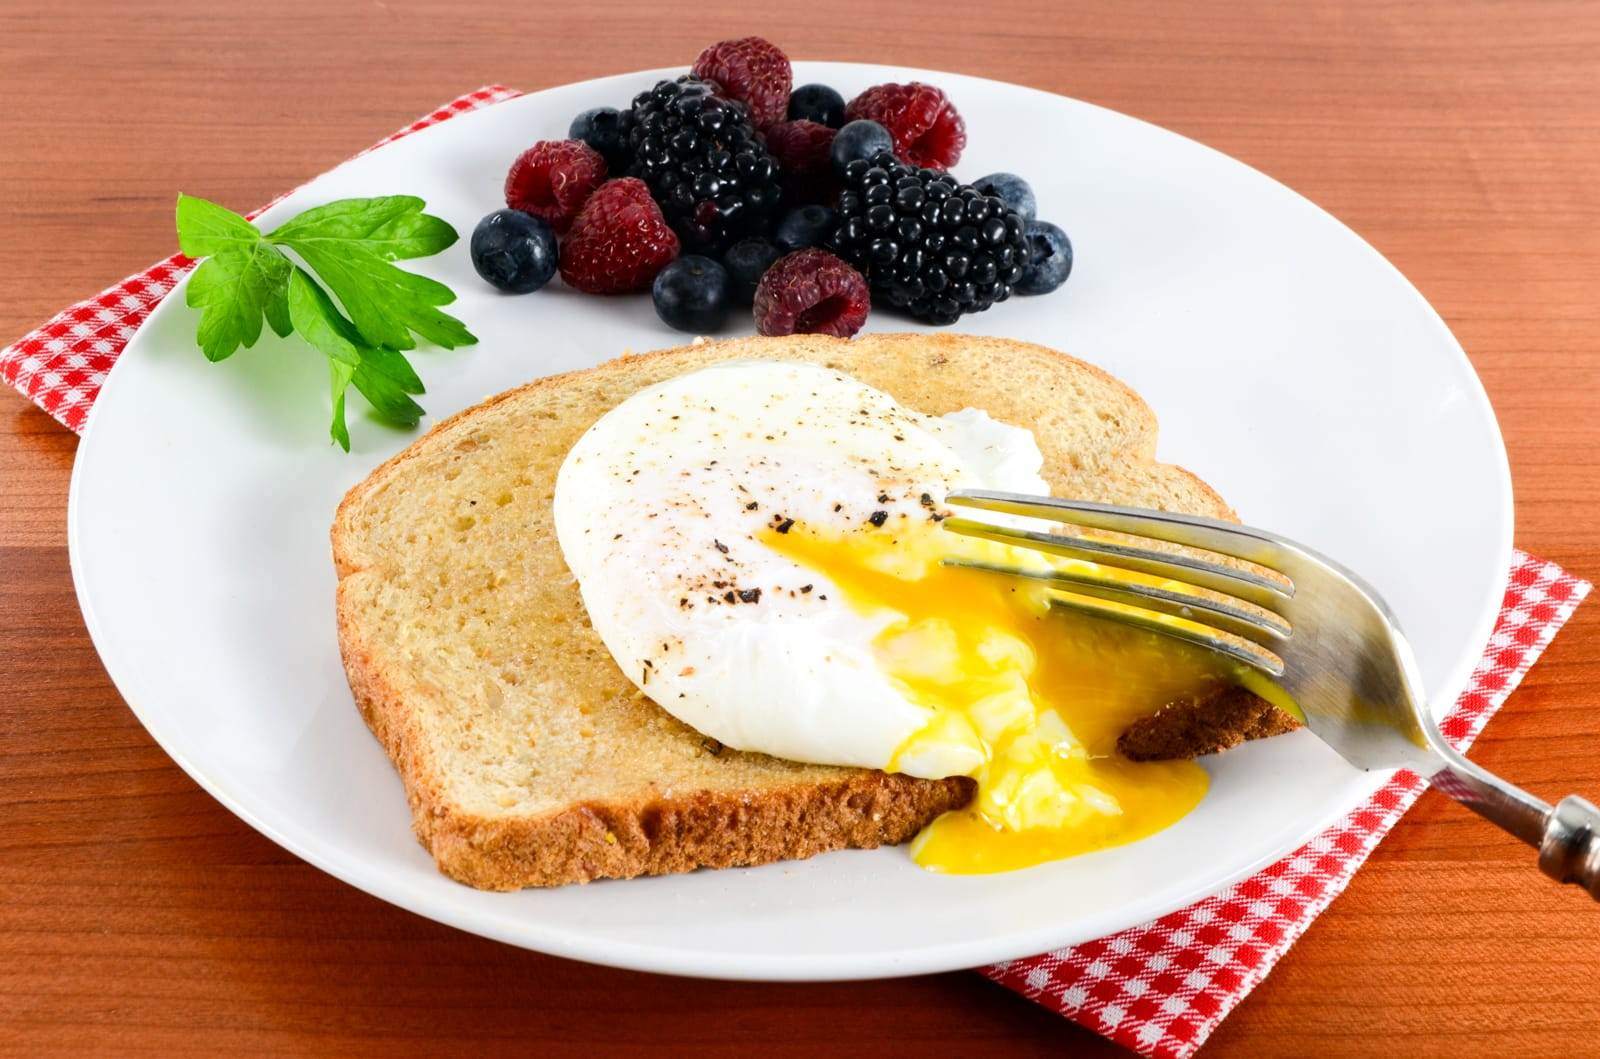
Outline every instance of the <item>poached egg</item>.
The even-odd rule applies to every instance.
[[[1207,653],[1156,635],[1052,609],[1056,587],[943,564],[950,556],[1035,569],[1092,565],[943,531],[947,493],[969,487],[1045,495],[1041,454],[1032,433],[971,408],[937,417],[907,410],[888,395],[831,368],[805,363],[742,360],[680,375],[632,395],[597,421],[571,449],[557,477],[553,511],[557,536],[594,627],[620,667],[642,692],[688,725],[729,747],[812,763],[877,768],[932,779],[964,774],[978,781],[974,802],[933,822],[912,844],[912,856],[928,869],[963,873],[1005,870],[1135,840],[1167,826],[1193,808],[1206,790],[1206,773],[1191,761],[1135,763],[1116,754],[1116,738],[1131,721],[1227,677]]]

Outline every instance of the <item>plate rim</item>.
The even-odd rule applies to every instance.
[[[773,981],[844,981],[968,969],[1079,943],[1123,930],[1212,896],[1292,852],[1356,808],[1358,803],[1332,805],[1313,822],[1296,829],[1294,838],[1231,871],[1218,873],[1178,903],[1144,898],[1116,906],[1116,912],[1078,920],[1056,930],[1038,926],[972,942],[949,942],[864,956],[834,953],[783,955],[675,950],[662,945],[624,942],[556,930],[541,922],[507,923],[507,917],[437,900],[383,871],[365,870],[359,858],[344,862],[261,817],[236,799],[224,784],[174,746],[173,731],[158,732],[147,720],[133,672],[115,673],[106,649],[113,641],[99,619],[90,596],[81,541],[82,480],[102,407],[124,358],[117,357],[88,416],[74,456],[67,503],[67,541],[74,592],[91,639],[109,679],[145,731],[190,778],[238,818],[288,852],[340,880],[397,907],[462,930],[524,948],[606,966],[692,977]],[[961,73],[882,64],[797,60],[797,65],[879,75],[960,78],[1053,97],[1159,130],[1250,171],[1345,231],[1418,304],[1466,369],[1470,400],[1491,429],[1496,454],[1494,484],[1506,500],[1497,525],[1500,566],[1509,573],[1513,547],[1515,499],[1503,434],[1479,374],[1444,320],[1410,280],[1360,234],[1305,196],[1251,165],[1173,130],[1087,101],[1013,82]],[[1471,641],[1477,651],[1462,650],[1434,703],[1435,713],[1463,691],[1496,624],[1504,583],[1486,588]],[[679,74],[683,68],[670,67],[612,74],[534,91],[454,117],[452,123],[552,91],[595,86],[605,82]],[[176,298],[193,274],[191,270],[177,282],[128,339],[125,351]],[[269,218],[297,194],[349,163],[354,157],[305,181],[262,212]],[[1365,786],[1375,792],[1392,773],[1371,773]],[[435,125],[411,135],[426,135]]]

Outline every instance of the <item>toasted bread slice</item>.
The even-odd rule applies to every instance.
[[[901,843],[942,812],[965,804],[975,785],[966,778],[930,781],[866,770],[808,765],[720,748],[636,692],[594,632],[556,541],[550,510],[556,474],[570,446],[603,413],[640,388],[717,361],[744,358],[814,361],[839,369],[923,412],[940,414],[971,406],[1032,430],[1045,456],[1045,475],[1056,494],[1232,518],[1231,510],[1204,482],[1178,467],[1155,463],[1156,420],[1135,393],[1099,369],[1037,345],[962,335],[872,334],[847,341],[813,335],[710,342],[612,361],[594,369],[539,380],[495,397],[440,424],[353,489],[341,504],[332,529],[339,641],[355,701],[403,779],[418,837],[446,874],[475,887],[498,890],[771,862],[842,848]],[[1283,713],[1188,706],[1172,712],[1180,723],[1145,722],[1137,749],[1160,756],[1189,756],[1294,726]]]

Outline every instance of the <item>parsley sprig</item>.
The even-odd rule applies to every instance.
[[[393,261],[431,256],[452,245],[459,236],[447,222],[422,212],[426,203],[412,195],[340,200],[305,211],[266,234],[244,217],[206,200],[180,194],[176,214],[180,249],[186,256],[204,259],[188,282],[187,303],[201,311],[196,342],[213,363],[256,344],[264,322],[281,338],[296,334],[328,359],[332,404],[330,435],[347,452],[350,446],[345,417],[345,393],[353,385],[383,421],[414,428],[424,411],[411,396],[425,392],[421,381],[403,353],[423,339],[448,349],[478,341],[458,319],[438,309],[456,300],[448,286],[394,266]]]

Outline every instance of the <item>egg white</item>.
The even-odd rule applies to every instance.
[[[596,422],[571,449],[558,475],[554,500],[555,529],[594,627],[627,677],[671,714],[727,746],[804,762],[883,768],[929,718],[929,710],[908,700],[874,660],[872,642],[896,616],[855,611],[828,580],[769,548],[760,538],[789,519],[822,530],[859,528],[881,510],[886,520],[925,520],[951,490],[972,487],[1045,494],[1040,451],[1031,433],[972,408],[937,418],[906,410],[886,394],[837,371],[805,363],[741,361],[683,374],[631,396]],[[929,778],[969,772],[973,763],[954,749],[899,762],[901,770]]]

